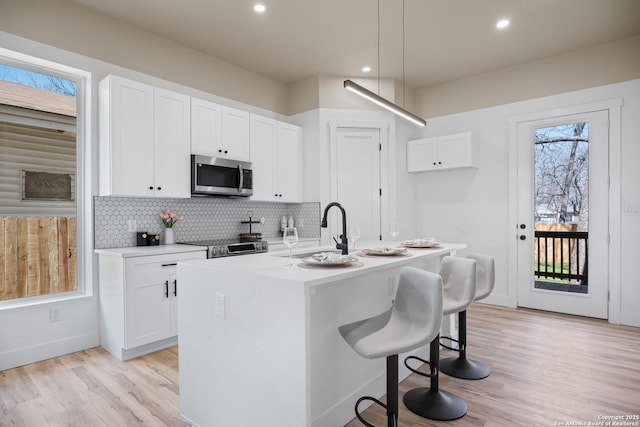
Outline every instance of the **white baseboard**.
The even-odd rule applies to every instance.
[[[0,354],[0,371],[60,356],[79,351],[98,346],[100,342],[99,332],[88,334],[66,338],[66,339],[48,342],[33,346],[13,350]]]

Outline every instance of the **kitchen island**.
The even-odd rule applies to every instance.
[[[442,244],[440,248],[409,250],[407,256],[358,257],[358,262],[351,266],[335,268],[298,265],[301,259],[294,259],[294,267],[289,267],[288,253],[271,253],[203,260],[186,261],[178,263],[178,279],[181,284],[181,293],[178,299],[180,398],[181,413],[194,424],[202,426],[342,426],[354,417],[353,406],[362,395],[382,396],[385,392],[385,359],[367,360],[356,354],[340,337],[338,326],[385,312],[391,305],[401,267],[410,266],[438,272],[441,258],[466,247],[462,244]],[[428,345],[411,353],[428,359]],[[402,365],[398,376],[402,380],[410,373]]]

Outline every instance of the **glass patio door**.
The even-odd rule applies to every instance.
[[[608,112],[600,111],[518,123],[517,131],[518,175],[518,306],[607,319],[608,290]]]

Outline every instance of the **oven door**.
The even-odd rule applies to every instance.
[[[208,195],[213,196],[250,197],[253,193],[251,163],[226,159],[195,155],[191,155],[191,195],[204,196]]]

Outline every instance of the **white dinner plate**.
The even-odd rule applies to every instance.
[[[417,239],[413,240],[408,240],[401,243],[401,246],[404,246],[406,248],[436,248],[440,247],[440,243],[436,241],[425,240],[421,239]]]
[[[406,253],[406,248],[377,247],[379,248],[362,249],[361,252],[366,255],[383,256],[392,256],[404,254]]]
[[[334,266],[347,265],[358,261],[358,258],[346,255],[341,255],[339,256],[333,256],[323,259],[317,259],[313,257],[308,257],[302,258],[302,261],[309,264],[323,266]]]

